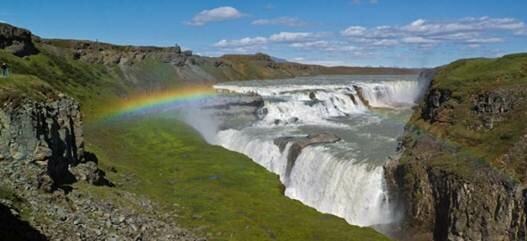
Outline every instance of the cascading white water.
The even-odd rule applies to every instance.
[[[287,156],[290,144],[281,152],[278,146],[274,144],[272,140],[265,137],[256,139],[253,133],[261,130],[255,129],[243,131],[230,129],[219,132],[218,137],[219,143],[226,148],[238,152],[243,153],[270,171],[279,175],[282,182],[285,186],[285,195],[291,198],[296,199],[324,213],[330,213],[345,218],[349,223],[362,226],[390,223],[394,221],[394,217],[387,201],[386,189],[383,180],[383,166],[372,167],[366,163],[358,163],[353,159],[344,161],[328,152],[326,148],[322,146],[306,147],[297,158],[294,167],[289,175],[286,174]]]
[[[287,187],[285,194],[289,197],[300,200],[306,204],[315,207],[322,212],[329,213],[345,218],[349,222],[357,225],[364,226],[394,222],[387,198],[386,189],[383,182],[383,169],[381,166],[371,167],[366,164],[356,163],[356,160],[342,161],[330,153],[322,146],[306,147],[297,159],[295,166],[288,178]]]
[[[363,92],[364,98],[368,100],[370,106],[374,107],[389,108],[394,108],[406,105],[413,105],[420,96],[422,92],[424,85],[422,82],[416,81],[406,81],[398,80],[396,81],[384,81],[377,83],[362,83],[357,85],[362,88]]]
[[[352,91],[344,89],[332,90],[330,92],[319,90],[312,90],[308,92],[303,92],[289,93],[282,95],[283,99],[279,101],[266,101],[264,106],[261,110],[264,114],[262,119],[264,124],[296,124],[300,123],[305,124],[329,124],[327,119],[337,117],[341,117],[366,111],[368,109],[359,101],[353,102],[352,96],[357,95]]]
[[[270,171],[278,174],[285,187],[285,195],[298,200],[322,212],[329,213],[345,218],[349,223],[362,226],[369,226],[394,222],[395,218],[387,198],[382,166],[390,155],[394,153],[397,145],[396,139],[402,134],[404,124],[410,113],[409,109],[420,96],[425,86],[413,76],[396,77],[380,76],[361,78],[345,76],[338,80],[313,78],[298,80],[244,82],[214,86],[217,90],[262,96],[264,103],[258,110],[259,119],[253,122],[219,131],[215,139],[216,143],[226,148],[246,155]],[[283,146],[277,145],[276,140],[285,137],[301,137],[322,132],[331,133],[341,138],[340,142],[310,145],[303,148],[295,158],[293,167],[288,171],[288,159],[293,140]],[[368,107],[379,107],[386,108],[381,115]],[[367,101],[369,106],[361,101]]]

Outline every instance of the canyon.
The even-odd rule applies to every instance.
[[[323,212],[341,217],[351,224],[347,232],[329,234],[356,240],[388,240],[370,227],[400,240],[467,240],[525,240],[527,231],[526,208],[526,113],[527,54],[515,54],[493,59],[466,59],[430,70],[383,68],[335,68],[276,61],[266,54],[201,57],[177,46],[164,48],[154,47],[119,46],[91,41],[45,39],[32,35],[30,31],[0,23],[0,61],[10,63],[13,75],[0,84],[1,111],[0,162],[2,178],[2,222],[16,225],[16,229],[0,229],[20,240],[67,239],[67,233],[75,233],[75,239],[105,240],[110,238],[158,240],[226,240],[227,231],[206,232],[201,229],[216,228],[210,224],[187,229],[188,223],[202,222],[201,214],[188,214],[189,219],[177,219],[178,214],[160,211],[165,190],[136,193],[126,187],[143,188],[142,183],[157,182],[161,177],[150,178],[150,173],[132,172],[136,167],[125,164],[142,155],[128,156],[127,152],[113,153],[103,147],[124,148],[114,143],[137,144],[130,140],[115,141],[104,132],[126,137],[126,131],[99,125],[96,121],[103,105],[141,93],[193,85],[214,85],[217,90],[229,96],[226,103],[216,103],[201,110],[219,119],[218,126],[201,132],[202,137],[209,143],[244,154],[278,177],[262,177],[278,191],[270,196],[278,203],[309,214],[309,220],[325,220],[322,227],[343,230],[343,222],[333,216],[323,216],[305,207],[279,199],[282,194]],[[262,234],[261,240],[273,239],[278,234],[250,227],[252,238]],[[183,121],[200,132],[202,124],[183,117]],[[279,237],[294,237],[289,240],[308,240],[282,230]],[[178,137],[161,136],[162,130],[157,136],[179,143]],[[199,154],[180,153],[183,160]],[[206,180],[218,180],[224,177],[211,174]],[[278,80],[227,82],[253,79],[274,79]],[[177,187],[178,183],[167,180],[161,183]],[[260,176],[263,170],[250,166]],[[326,240],[312,234],[312,240]],[[216,155],[229,155],[223,149]],[[131,200],[126,205],[116,200]],[[170,171],[176,173],[178,168],[170,166]]]

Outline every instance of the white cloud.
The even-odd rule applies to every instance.
[[[243,17],[243,14],[235,8],[228,6],[222,6],[224,7],[213,8],[215,9],[204,10],[199,13],[192,18],[193,19],[186,23],[193,26],[201,26],[207,23],[212,22],[224,21],[228,20],[237,19]]]
[[[479,18],[465,18],[454,21],[435,22],[431,22],[421,19],[416,20],[408,25],[402,27],[401,30],[416,33],[420,33],[428,35],[442,34],[460,32],[480,31],[501,30],[516,30],[524,28],[525,24],[521,21],[510,18],[497,18],[481,17]]]
[[[320,34],[309,32],[279,32],[281,33],[271,35],[269,38],[270,41],[275,42],[296,42],[307,41],[312,40],[317,38],[321,35]]]
[[[493,43],[498,43],[503,42],[503,39],[501,38],[495,37],[492,37],[488,38],[480,38],[468,39],[464,42],[471,44],[476,44]]]
[[[450,43],[461,44],[487,44],[503,42],[506,35],[527,35],[527,28],[525,22],[511,18],[500,18],[480,17],[478,18],[468,17],[450,21],[430,21],[423,19],[418,19],[408,24],[400,26],[378,26],[369,28],[362,26],[351,26],[341,31],[341,35],[353,41],[369,45],[388,46],[400,44],[421,45],[429,45]]]
[[[362,36],[366,34],[367,28],[360,26],[351,26],[342,31],[341,32],[342,35],[352,37],[358,37]]]
[[[399,44],[399,42],[398,40],[390,39],[382,39],[380,40],[376,40],[372,42],[372,45],[379,46],[391,46]]]
[[[316,65],[329,66],[352,66],[355,64],[348,61],[342,60],[334,60],[336,59],[330,60],[318,59],[316,60],[308,59],[301,57],[297,57],[293,59],[293,61],[304,64]]]
[[[480,17],[478,18],[463,18],[446,21],[435,21],[424,19],[419,19],[400,25],[361,26],[357,25],[349,26],[338,33],[324,32],[280,32],[265,36],[253,36],[236,39],[223,39],[214,44],[218,51],[229,52],[241,52],[245,53],[283,51],[290,54],[297,54],[304,57],[293,60],[305,63],[313,63],[329,65],[340,65],[345,59],[367,63],[378,61],[385,64],[401,60],[403,65],[412,58],[414,53],[422,54],[423,61],[417,60],[417,66],[430,66],[425,56],[435,51],[451,51],[447,53],[452,56],[462,56],[461,52],[466,49],[473,54],[479,54],[489,56],[487,52],[500,46],[495,44],[508,41],[513,38],[521,38],[522,34],[527,36],[527,25],[520,20],[509,18],[498,18]],[[253,20],[253,24],[273,24],[272,19]],[[315,61],[308,56],[315,54],[321,61]]]
[[[423,37],[416,36],[413,36],[409,37],[405,37],[400,40],[404,43],[417,44],[433,44],[439,42],[436,40],[423,38]]]
[[[214,44],[215,47],[224,48],[241,47],[256,46],[260,46],[272,43],[299,43],[311,41],[314,41],[324,35],[322,33],[304,32],[282,32],[270,35],[269,37],[247,37],[239,39],[232,40],[228,40],[224,39],[219,41]]]
[[[361,50],[360,48],[350,44],[350,43],[343,41],[335,41],[319,40],[317,41],[305,42],[301,42],[293,43],[289,45],[290,47],[299,48],[307,50],[319,51],[334,52],[352,52]]]
[[[257,25],[276,25],[294,27],[298,27],[305,26],[307,23],[297,18],[293,17],[278,17],[280,18],[266,19],[259,19],[255,20],[250,24]]]
[[[263,37],[252,37],[254,38],[248,37],[247,37],[237,40],[221,40],[218,42],[214,44],[214,46],[222,48],[229,47],[241,47],[248,46],[263,45],[267,43],[268,42],[267,38]]]

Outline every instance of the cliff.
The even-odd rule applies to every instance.
[[[46,39],[33,35],[27,30],[0,23],[0,62],[9,63],[11,76],[0,80],[0,177],[0,236],[12,240],[205,240],[193,234],[210,236],[203,227],[191,231],[181,228],[178,216],[187,209],[176,208],[172,199],[151,201],[152,196],[145,197],[145,190],[155,190],[168,184],[173,185],[173,180],[164,179],[156,174],[154,178],[155,187],[149,186],[137,194],[122,186],[133,186],[140,181],[131,170],[121,171],[121,167],[99,165],[97,157],[85,150],[83,127],[83,119],[97,117],[97,108],[135,93],[189,85],[210,84],[222,81],[271,78],[279,78],[332,73],[332,68],[277,61],[265,54],[245,55],[230,55],[219,57],[201,57],[178,47],[122,46],[89,41]],[[298,218],[303,221],[313,222],[312,226],[299,227],[301,235],[309,235],[316,228],[329,232],[328,236],[349,237],[353,240],[385,240],[386,238],[372,229],[354,227],[337,218],[326,217],[321,221],[319,214],[287,199],[270,187],[268,191],[287,206],[270,202],[282,208],[295,207],[310,220]],[[415,73],[410,69],[368,69],[368,73],[388,74],[393,73]],[[255,169],[267,180],[277,181],[274,176],[270,177],[264,170]],[[105,177],[105,173],[99,168],[103,168],[115,178],[115,186]],[[350,68],[350,73],[360,73],[362,68]],[[219,154],[215,156],[228,155],[224,150],[216,150]],[[338,73],[346,73],[346,68],[339,68]],[[110,144],[124,145],[111,139]],[[255,233],[269,232],[258,228]],[[246,159],[236,160],[249,165]],[[197,215],[192,215],[192,220],[201,218]],[[164,207],[168,202],[170,207],[169,211]],[[290,232],[297,235],[294,226]],[[171,193],[167,188],[162,193]],[[236,156],[225,160],[241,158]],[[227,235],[220,232],[213,235]],[[141,172],[145,166],[141,162]],[[249,227],[242,222],[244,229]],[[170,170],[179,169],[171,166]],[[259,188],[256,193],[262,193]]]
[[[527,54],[517,54],[495,59],[477,59],[461,60],[437,69],[425,98],[415,111],[405,130],[400,158],[389,163],[386,167],[386,175],[393,199],[398,200],[398,207],[403,213],[401,240],[412,240],[458,241],[467,240],[527,240],[526,158],[527,146]]]
[[[118,189],[113,189],[102,198],[98,192],[91,189],[90,185],[113,187],[112,183],[105,178],[105,173],[99,169],[97,157],[92,153],[85,151],[83,129],[83,120],[79,102],[62,94],[49,93],[50,97],[46,100],[36,100],[25,97],[5,101],[0,108],[0,176],[4,177],[0,181],[0,233],[5,240],[164,240],[185,240],[190,241],[203,240],[182,229],[166,214],[161,213],[156,205],[149,200]],[[118,199],[126,199],[124,203]]]
[[[93,154],[86,154],[84,150],[84,142],[82,130],[82,118],[78,102],[70,98],[61,95],[52,100],[42,102],[25,99],[17,102],[13,101],[5,102],[0,109],[0,157],[14,172],[22,175],[27,174],[28,181],[45,190],[50,192],[64,184],[68,184],[77,180],[84,180],[94,184],[103,184],[105,181],[100,170],[97,169]],[[34,169],[34,173],[28,174],[26,170]]]

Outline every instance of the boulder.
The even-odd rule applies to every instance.
[[[313,145],[333,143],[337,142],[341,140],[338,136],[328,133],[319,133],[301,137],[295,137],[289,136],[285,137],[281,137],[274,140],[274,144],[279,147],[280,151],[283,152],[286,148],[289,143],[291,143],[287,157],[286,176],[290,176],[289,175],[298,157],[303,149],[308,146]]]
[[[81,113],[79,103],[73,99],[61,94],[57,97],[44,101],[37,101],[25,98],[17,101],[7,101],[0,109],[0,155],[4,156],[8,162],[17,162],[22,163],[16,171],[23,175],[27,173],[27,165],[40,167],[41,176],[28,178],[36,178],[39,187],[49,191],[59,186],[73,182],[76,178],[96,184],[101,182],[102,174],[97,168],[95,162],[87,164],[86,154],[84,150],[84,142]],[[77,175],[71,174],[74,169]],[[74,168],[79,165],[78,171]]]
[[[39,52],[33,43],[32,39],[32,35],[30,31],[12,26],[8,24],[0,23],[0,49],[3,49],[17,56],[22,57],[35,54]]]

